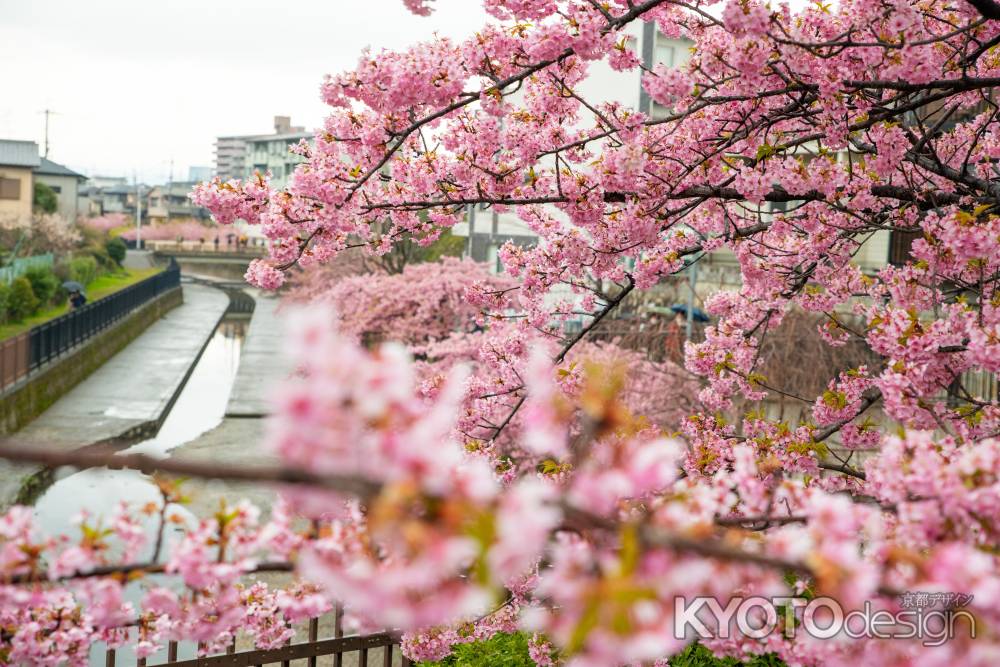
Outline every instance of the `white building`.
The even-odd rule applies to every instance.
[[[244,171],[246,147],[244,136],[226,136],[217,138],[215,146],[215,174],[224,181],[242,178]]]
[[[257,173],[263,174],[271,172],[271,186],[282,190],[287,185],[288,179],[297,165],[304,161],[302,157],[290,152],[290,148],[303,140],[312,141],[313,133],[300,131],[244,138],[246,147],[244,172],[242,178],[252,177]]]
[[[524,246],[535,245],[538,237],[512,212],[498,213],[491,207],[469,207],[466,222],[455,225],[452,234],[468,238],[466,253],[476,260],[489,262],[494,271],[501,269],[497,255],[499,248],[509,241]],[[641,69],[624,72],[615,71],[604,61],[588,63],[589,76],[575,87],[581,97],[594,104],[616,101],[655,117],[664,115],[667,110],[651,100],[641,85]],[[693,41],[669,38],[658,32],[652,23],[637,25],[633,22],[626,30],[626,47],[636,52],[647,68],[660,63],[678,68],[689,60]],[[585,110],[580,114],[584,126],[592,126],[594,120]]]
[[[235,135],[218,137],[215,146],[216,165],[214,174],[224,181],[235,179],[242,179],[253,173],[252,164],[247,154],[250,149],[249,141],[262,139],[269,136],[273,138],[280,135],[304,132],[304,128],[300,126],[292,126],[290,116],[274,116],[274,135]],[[188,180],[199,180],[192,178]]]

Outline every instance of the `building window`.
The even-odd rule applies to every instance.
[[[53,185],[49,185],[50,188],[54,193],[59,194],[61,193],[61,186]]]
[[[0,177],[0,199],[13,200],[20,200],[21,179],[14,178]]]
[[[675,64],[675,49],[673,45],[663,44],[658,42],[655,46],[654,60],[654,64],[658,64],[661,63],[671,69]]]
[[[922,236],[922,231],[897,231],[895,230],[890,233],[889,246],[889,264],[896,266],[901,266],[911,259],[911,250],[914,241]]]

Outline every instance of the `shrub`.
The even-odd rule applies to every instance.
[[[484,641],[453,645],[453,654],[438,662],[422,662],[420,667],[534,667],[535,663],[529,655],[527,637],[521,632],[512,634],[499,633]]]
[[[5,324],[8,319],[8,308],[11,289],[6,284],[0,283],[0,324]]]
[[[672,657],[669,661],[670,667],[736,667],[742,665],[749,667],[786,667],[786,663],[773,654],[766,654],[749,657],[744,663],[732,658],[716,658],[706,647],[696,643],[689,646],[682,652]]]
[[[108,254],[115,262],[119,266],[121,266],[125,258],[127,250],[127,247],[125,243],[121,238],[116,237],[108,240],[105,244],[105,248]]]
[[[107,272],[113,272],[119,269],[117,262],[113,259],[103,245],[89,246],[84,252],[96,261],[98,275]]]
[[[50,304],[57,293],[60,287],[60,282],[52,270],[46,267],[32,268],[25,272],[24,276],[30,282],[32,290],[41,305]]]
[[[69,262],[64,260],[59,260],[53,267],[53,271],[59,282],[62,283],[73,279]]]
[[[85,286],[89,284],[95,280],[98,274],[98,264],[96,259],[91,256],[74,257],[70,262],[70,274],[71,280],[74,280]]]
[[[527,636],[521,632],[512,634],[500,633],[484,641],[455,645],[453,654],[438,662],[420,662],[420,667],[534,667],[535,663],[529,656]],[[730,658],[718,658],[702,645],[696,643],[688,646],[682,651],[669,659],[668,664],[672,667],[787,667],[785,663],[773,654],[768,654],[749,657],[745,662]]]
[[[12,282],[10,288],[10,293],[8,299],[7,311],[10,319],[15,322],[20,322],[34,313],[40,304],[32,289],[30,281],[24,277],[19,277]]]
[[[56,212],[58,204],[57,196],[54,190],[46,184],[37,181],[34,183],[33,200],[33,207],[36,211],[44,213],[52,214]]]

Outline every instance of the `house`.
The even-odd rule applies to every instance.
[[[0,140],[0,216],[5,217],[26,218],[31,216],[33,200],[33,172],[41,163],[37,143],[30,141]]]
[[[79,197],[81,187],[87,181],[86,177],[62,165],[42,157],[39,166],[34,169],[34,181],[46,184],[55,192],[57,199],[57,211],[66,221],[74,221],[82,214],[88,213],[88,209],[80,210]]]
[[[210,214],[206,209],[194,205],[189,196],[198,182],[186,181],[184,182],[172,182],[165,185],[158,185],[150,189],[146,197],[144,207],[144,218],[152,222],[165,222],[171,219],[186,219],[209,220]]]

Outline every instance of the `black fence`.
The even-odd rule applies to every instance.
[[[140,307],[163,293],[180,286],[180,268],[173,263],[168,269],[96,301],[88,303],[61,316],[30,329],[28,333],[28,370],[34,370],[115,323]]]

